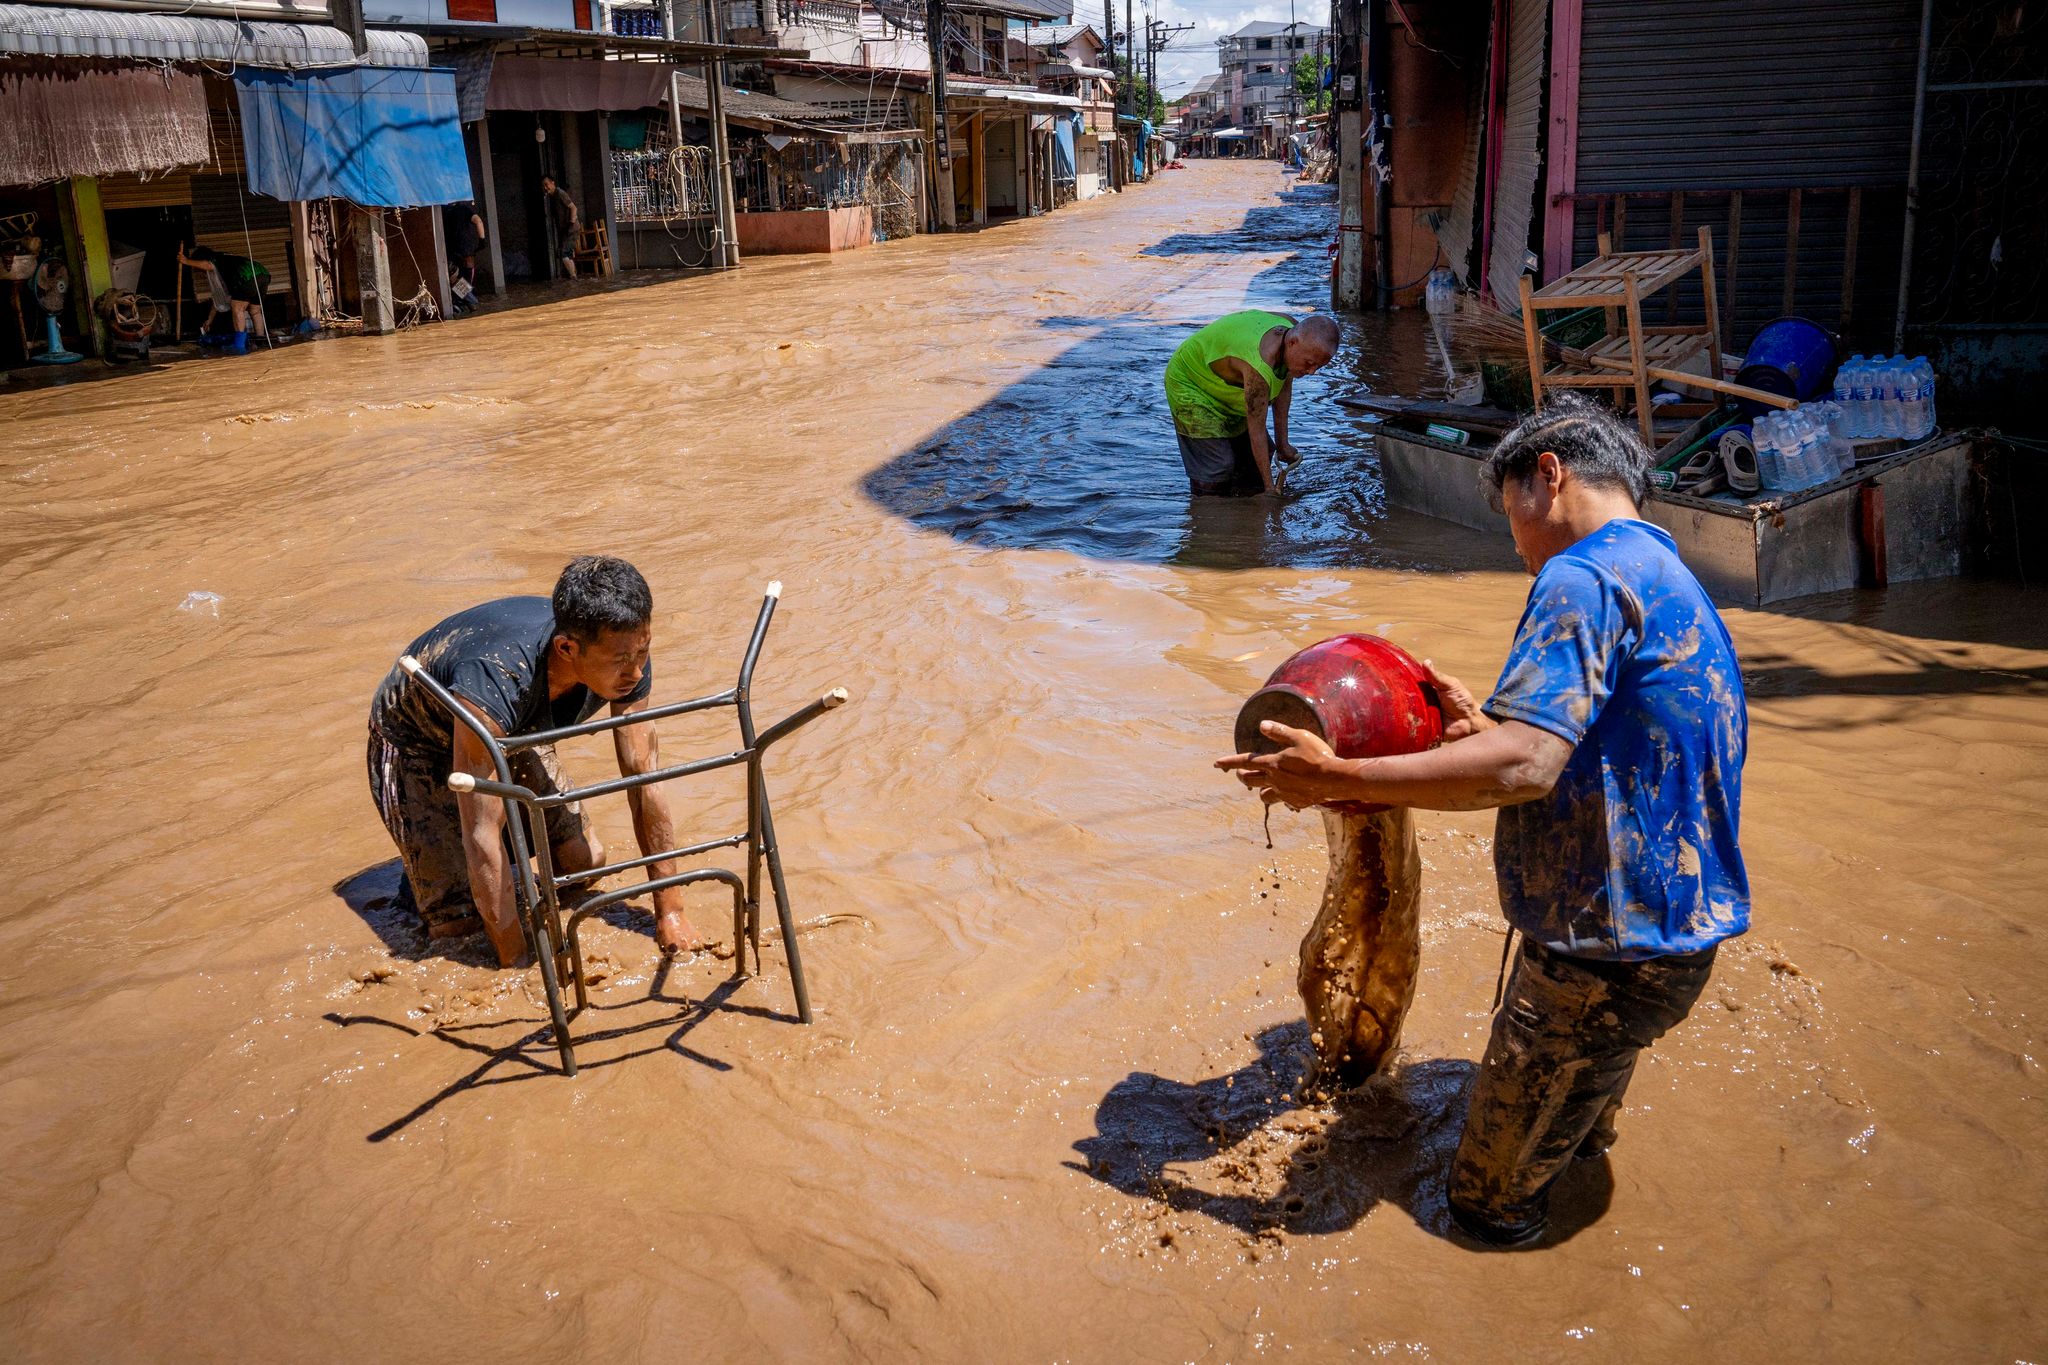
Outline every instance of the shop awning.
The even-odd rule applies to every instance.
[[[563,111],[592,112],[645,109],[665,103],[672,67],[663,63],[606,61],[569,58],[499,56],[492,65],[485,107],[493,111]]]
[[[364,206],[411,207],[461,202],[473,197],[451,73],[444,71],[360,68],[325,72],[239,71],[235,74],[249,184],[254,192],[287,202],[338,197]]]
[[[334,27],[293,23],[265,23],[179,15],[71,8],[34,4],[0,3],[0,55],[219,63],[289,70],[360,65],[423,68],[429,64],[424,40],[412,34],[378,31],[368,34],[368,55],[359,58],[346,34]]]
[[[721,85],[722,104],[728,124],[793,136],[851,140],[854,136],[833,125],[851,120],[849,114],[782,98]],[[707,88],[701,77],[679,71],[674,84],[681,111],[698,116],[708,112]],[[890,133],[886,138],[861,140],[902,140],[902,132]]]
[[[101,176],[125,173],[149,174],[206,163],[211,157],[210,121],[201,77],[185,71],[130,67],[57,74],[41,71],[0,73],[0,185],[34,185],[77,176]]]
[[[1080,109],[1083,102],[1075,97],[1052,94],[1027,87],[1011,85],[972,85],[949,82],[949,101],[968,100],[985,100],[1048,107]]]

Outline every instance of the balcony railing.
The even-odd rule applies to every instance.
[[[854,0],[776,0],[775,9],[780,26],[786,28],[839,29],[857,32],[860,22],[860,5]]]
[[[801,28],[858,32],[860,25],[860,7],[856,0],[727,0],[725,16],[728,29],[785,30]]]

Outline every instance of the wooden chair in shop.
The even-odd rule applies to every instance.
[[[585,264],[589,264],[597,276],[608,277],[613,273],[607,223],[602,219],[579,228],[572,258],[577,266],[580,275]]]

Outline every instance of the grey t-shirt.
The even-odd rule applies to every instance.
[[[406,650],[441,684],[479,709],[509,735],[581,723],[594,717],[607,700],[579,685],[550,703],[545,659],[556,631],[550,600],[536,595],[497,599],[455,614],[423,633]],[[442,758],[452,753],[454,721],[440,702],[394,663],[372,700],[370,723],[403,752]],[[653,670],[650,662],[629,702],[644,699],[652,692]]]

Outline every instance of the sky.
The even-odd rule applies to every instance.
[[[1192,31],[1174,36],[1158,57],[1161,91],[1169,101],[1182,95],[1204,75],[1218,70],[1216,40],[1255,20],[1291,21],[1327,26],[1330,21],[1330,0],[1297,0],[1292,13],[1286,0],[1247,4],[1240,0],[1129,0],[1140,35],[1139,54],[1143,56],[1142,35],[1148,14],[1173,25],[1194,24]],[[1102,32],[1104,0],[1075,0],[1073,16],[1076,23],[1089,23]],[[1113,0],[1120,51],[1124,26],[1124,0]]]

